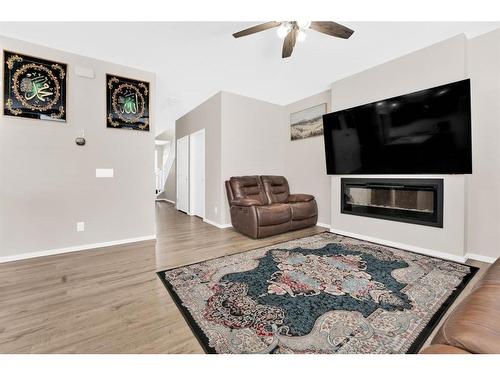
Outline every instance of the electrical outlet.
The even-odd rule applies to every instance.
[[[76,228],[77,232],[83,232],[85,229],[85,222],[77,222]]]
[[[218,212],[218,207],[216,206],[214,206],[214,211],[216,215]]]

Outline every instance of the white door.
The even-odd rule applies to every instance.
[[[176,195],[176,205],[177,209],[183,211],[187,213],[189,212],[189,136],[186,136],[177,140],[177,151],[176,164],[176,178],[177,182]]]
[[[190,154],[189,166],[190,180],[189,184],[190,190],[190,214],[195,215],[204,219],[205,195],[205,130],[203,130],[193,133],[190,136],[189,154]]]

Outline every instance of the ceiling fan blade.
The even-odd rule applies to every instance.
[[[354,33],[354,31],[342,25],[329,21],[312,21],[310,27],[310,28],[314,30],[331,36],[347,39]]]
[[[290,57],[293,51],[296,41],[297,30],[295,28],[291,28],[293,29],[289,32],[284,40],[282,52],[282,58],[286,58]]]
[[[279,26],[281,22],[274,21],[270,21],[262,24],[256,25],[233,34],[233,38],[237,38],[249,35],[263,31],[269,29]]]

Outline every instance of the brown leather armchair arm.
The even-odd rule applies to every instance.
[[[262,204],[259,200],[255,199],[246,198],[242,198],[240,199],[236,199],[231,201],[231,206],[240,206],[244,207],[257,206],[261,206]]]
[[[442,344],[433,344],[423,349],[420,353],[423,354],[470,354],[470,353],[460,348],[448,345]]]
[[[313,195],[305,194],[290,194],[288,199],[288,203],[306,202],[314,200],[314,196]]]

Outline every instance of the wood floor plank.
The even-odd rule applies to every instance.
[[[177,212],[170,203],[159,200],[156,204],[157,240],[134,243],[0,264],[0,353],[203,353],[202,349],[161,282],[156,275],[157,271],[236,253],[325,231],[319,226],[264,239],[252,240],[230,229],[220,229],[205,223],[201,219]],[[474,266],[481,267],[481,274],[487,267],[486,263],[475,262]],[[479,275],[466,287],[469,291]]]

